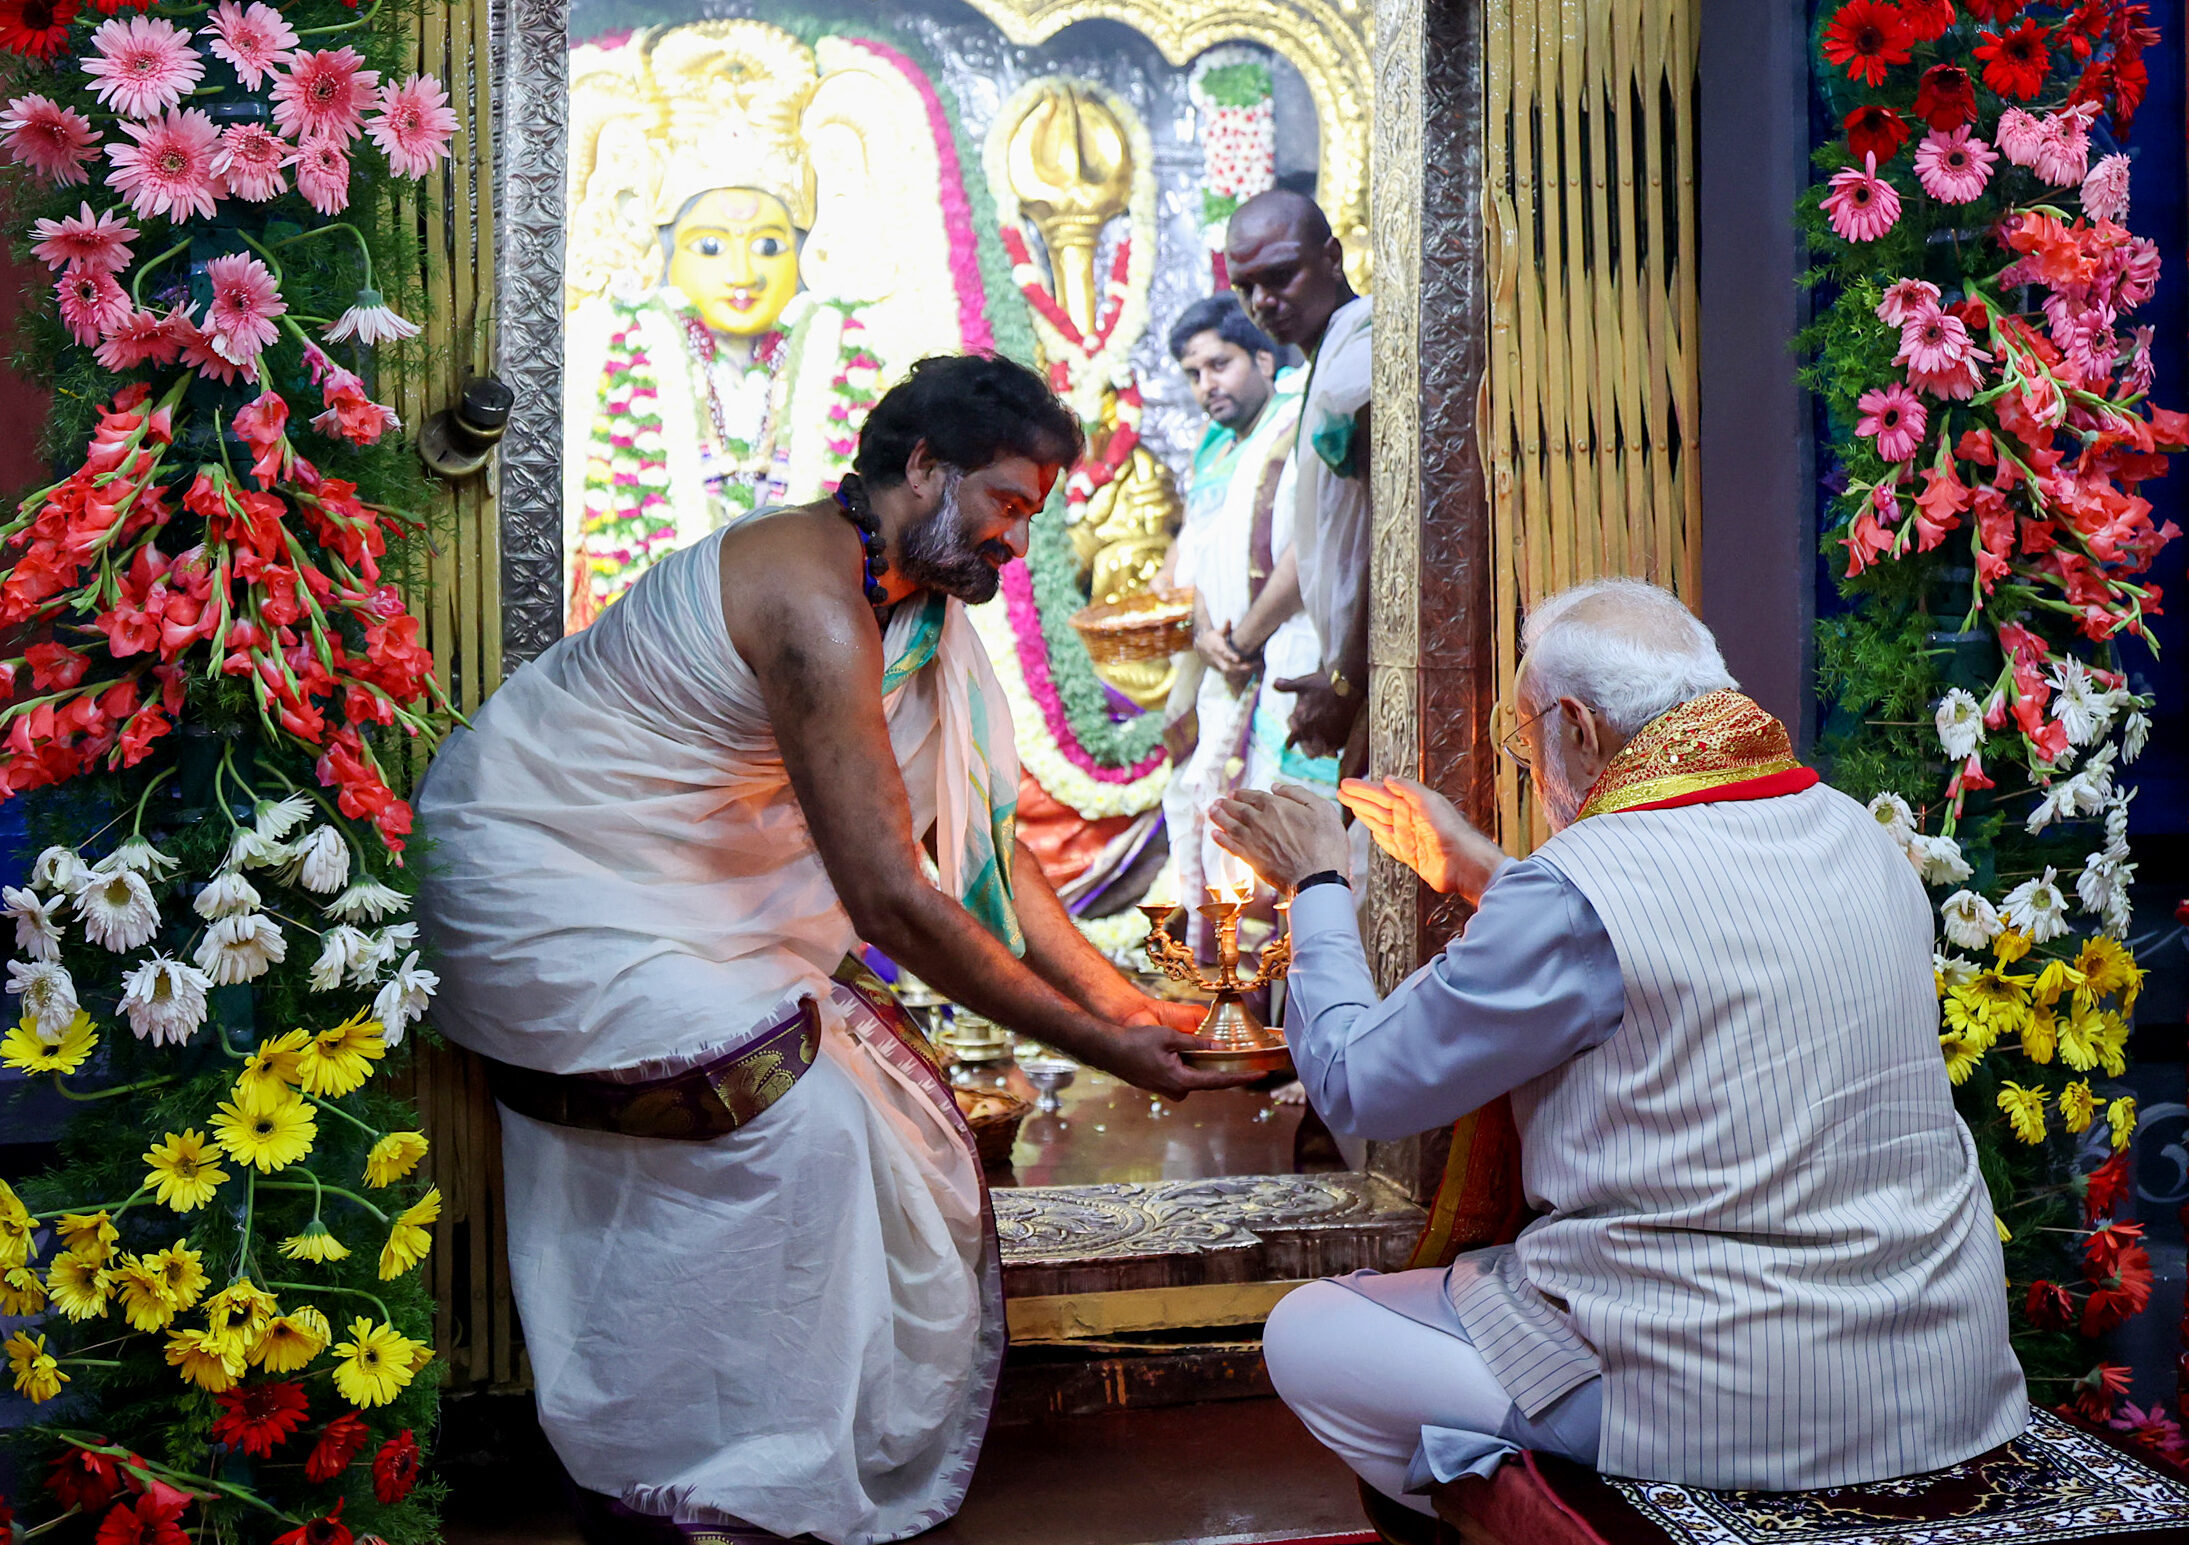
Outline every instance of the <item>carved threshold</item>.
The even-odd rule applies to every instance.
[[[1369,1174],[1339,1173],[997,1190],[994,1199],[1014,1341],[1065,1341],[1134,1332],[1259,1322],[1282,1294],[1303,1281],[1363,1268],[1401,1268],[1424,1223],[1424,1213],[1396,1187]]]

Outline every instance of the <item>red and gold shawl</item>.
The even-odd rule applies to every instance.
[[[1610,761],[1591,788],[1577,817],[1723,801],[1768,798],[1804,790],[1818,781],[1818,774],[1797,761],[1787,729],[1777,718],[1740,692],[1727,689],[1708,693],[1652,719]]]

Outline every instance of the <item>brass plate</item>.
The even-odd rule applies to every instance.
[[[1293,1066],[1289,1046],[1279,1045],[1263,1048],[1189,1050],[1181,1053],[1182,1060],[1191,1066],[1214,1071],[1267,1073],[1291,1070]]]

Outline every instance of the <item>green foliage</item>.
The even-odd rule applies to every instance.
[[[1210,68],[1199,75],[1197,83],[1200,94],[1213,104],[1223,107],[1251,107],[1269,101],[1273,92],[1272,74],[1267,64],[1257,59]]]

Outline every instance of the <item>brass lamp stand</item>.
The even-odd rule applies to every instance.
[[[1215,995],[1197,1032],[1211,1047],[1182,1054],[1190,1065],[1229,1071],[1277,1072],[1291,1067],[1290,1053],[1281,1030],[1264,1025],[1245,1003],[1245,993],[1281,979],[1288,970],[1291,946],[1288,925],[1264,948],[1251,979],[1240,976],[1239,920],[1247,901],[1211,893],[1214,899],[1196,909],[1216,930],[1219,972],[1213,981],[1204,976],[1189,947],[1175,939],[1164,926],[1179,906],[1146,903],[1140,907],[1152,926],[1145,947],[1151,964],[1172,978]],[[1280,916],[1288,924],[1288,903],[1279,903]]]

